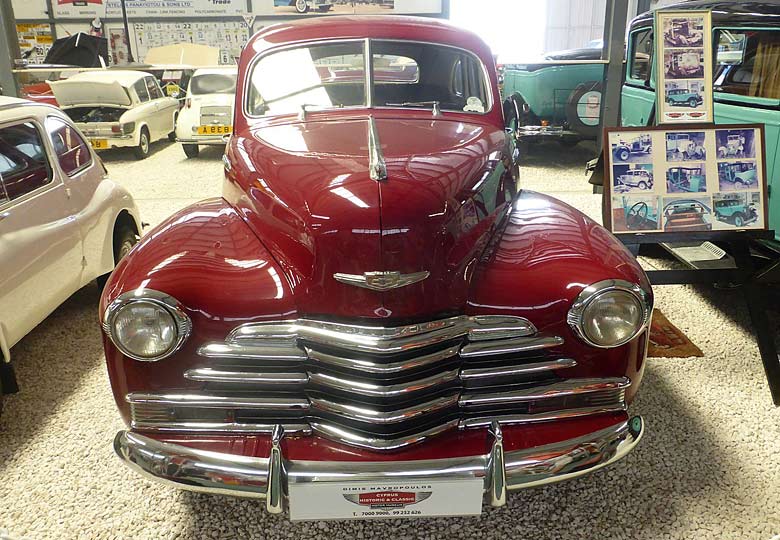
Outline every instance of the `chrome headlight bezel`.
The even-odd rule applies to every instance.
[[[157,362],[169,357],[179,351],[192,332],[192,321],[184,311],[180,302],[168,294],[151,289],[138,289],[123,293],[109,304],[104,313],[102,325],[104,331],[114,345],[126,356],[134,360],[145,362]],[[162,354],[154,357],[147,357],[139,356],[125,348],[121,342],[114,336],[114,322],[117,316],[123,308],[135,302],[144,302],[153,304],[167,311],[173,319],[177,334],[172,346]]]
[[[612,279],[594,283],[582,290],[573,303],[567,315],[567,322],[577,336],[590,346],[602,349],[610,349],[624,345],[637,337],[649,326],[652,314],[652,295],[638,284],[616,279]],[[638,301],[642,311],[642,322],[631,336],[614,344],[605,345],[594,342],[587,334],[584,329],[584,317],[588,307],[606,293],[617,291],[632,295]]]

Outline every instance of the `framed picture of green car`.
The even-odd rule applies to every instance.
[[[708,125],[701,126],[610,128],[605,130],[605,164],[604,225],[615,234],[673,233],[767,229],[767,189],[763,124],[737,125]]]
[[[655,34],[663,39],[656,39],[656,76],[657,80],[656,93],[657,124],[709,123],[714,121],[713,104],[713,69],[711,31],[711,11],[677,10],[679,11],[656,11]]]

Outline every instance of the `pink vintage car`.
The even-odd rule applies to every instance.
[[[333,17],[272,26],[257,34],[245,48],[239,67],[234,132],[226,148],[223,196],[184,209],[150,232],[115,271],[100,301],[107,363],[117,406],[129,428],[117,434],[114,445],[118,456],[135,471],[185,489],[263,499],[268,512],[288,511],[292,519],[408,517],[479,514],[484,503],[504,505],[507,491],[573,478],[611,464],[635,447],[643,433],[642,419],[626,413],[642,379],[653,297],[647,278],[635,259],[609,232],[570,206],[540,193],[518,191],[513,108],[503,112],[491,50],[475,35],[434,20],[396,17],[353,18]]]

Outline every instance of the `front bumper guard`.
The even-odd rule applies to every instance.
[[[284,509],[284,495],[289,484],[315,482],[375,482],[405,479],[442,479],[483,478],[485,492],[492,507],[506,504],[506,491],[543,485],[575,478],[607,466],[621,459],[638,444],[644,432],[644,421],[639,415],[628,420],[581,437],[541,446],[504,453],[501,425],[494,421],[490,429],[492,441],[489,451],[483,455],[431,460],[362,462],[285,460],[281,447],[283,428],[277,425],[273,431],[270,455],[266,458],[250,457],[202,450],[159,441],[134,432],[120,431],[114,439],[114,451],[130,468],[147,477],[183,489],[207,493],[265,499],[268,513],[281,513]]]

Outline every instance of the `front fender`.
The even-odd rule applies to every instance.
[[[159,391],[185,387],[189,382],[182,382],[181,373],[199,362],[197,346],[209,341],[224,340],[230,330],[244,323],[295,318],[296,314],[290,289],[284,276],[266,249],[233,208],[224,199],[210,199],[193,205],[175,214],[149,232],[124,260],[116,268],[106,286],[100,302],[101,321],[108,304],[124,292],[146,288],[165,292],[178,300],[193,323],[193,335],[176,354],[160,363],[138,362],[125,357],[104,337],[108,368],[117,405],[126,420],[128,413],[125,394],[135,391]],[[200,383],[191,383],[194,390]]]
[[[580,340],[568,326],[566,316],[575,298],[589,285],[606,279],[620,279],[638,284],[649,293],[651,288],[644,271],[623,244],[604,228],[574,208],[552,197],[529,191],[522,191],[516,199],[504,230],[492,243],[488,256],[483,259],[476,271],[469,296],[468,307],[470,314],[508,314],[527,318],[545,335],[556,335],[564,338],[565,343],[557,352],[577,361],[578,365],[566,371],[565,376],[578,377],[597,377],[628,376],[633,383],[628,393],[629,400],[636,391],[641,376],[646,349],[647,331],[625,345],[614,349],[597,349]]]

